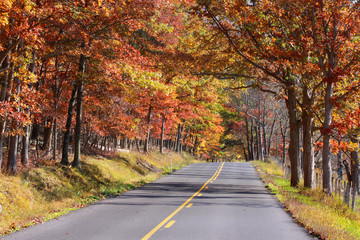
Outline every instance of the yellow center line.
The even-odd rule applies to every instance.
[[[190,208],[193,204],[194,203],[189,203],[186,207],[186,208]]]
[[[224,164],[223,162],[220,169],[220,170],[216,171],[212,177],[195,193],[180,206],[166,218],[148,233],[140,240],[147,240],[164,225],[173,217],[187,205],[197,194],[201,192],[212,179],[217,175],[219,175],[219,174]]]
[[[202,194],[198,194],[199,197],[203,195]]]
[[[170,221],[165,227],[165,228],[169,228],[177,221],[174,220],[172,221]]]
[[[224,163],[223,163],[220,168],[219,171],[218,171],[216,176],[214,177],[212,181],[216,180],[220,173],[223,167]]]

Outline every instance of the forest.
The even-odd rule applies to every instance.
[[[0,166],[3,174],[16,175],[20,169],[50,162],[81,169],[81,154],[126,149],[148,153],[153,149],[160,151],[188,152],[200,159],[208,161],[229,160],[276,160],[287,170],[292,186],[302,185],[310,189],[320,186],[328,195],[336,192],[343,178],[347,179],[344,201],[354,207],[359,185],[358,167],[360,99],[359,93],[360,51],[360,2],[345,0],[332,1],[318,0],[233,1],[199,0],[166,1],[162,0],[50,0],[2,0],[0,4]]]

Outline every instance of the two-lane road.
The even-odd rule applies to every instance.
[[[264,187],[263,183],[257,176],[253,167],[247,163],[201,163],[191,165],[184,168],[136,190],[130,191],[116,198],[108,199],[58,218],[15,233],[3,238],[7,240],[44,240],[71,239],[75,240],[140,239],[160,239],[164,240],[183,239],[214,239],[218,240],[231,239],[239,240],[244,239],[272,239],[281,240],[312,239],[303,229],[293,222],[291,218],[274,198]]]

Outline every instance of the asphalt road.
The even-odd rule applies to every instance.
[[[257,176],[253,167],[247,163],[201,163],[188,166],[145,186],[126,193],[116,198],[108,199],[66,215],[12,234],[3,239],[8,240],[69,240],[94,240],[121,239],[125,240],[140,239],[184,240],[209,239],[223,240],[227,239],[246,240],[262,239],[266,240],[277,239],[295,240],[312,239],[309,235],[293,221],[271,194],[265,189],[263,184]]]

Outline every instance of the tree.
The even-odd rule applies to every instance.
[[[324,175],[324,191],[331,192],[331,167],[329,159],[329,145],[332,109],[333,107],[331,101],[334,83],[340,81],[344,76],[356,71],[357,58],[356,52],[347,49],[357,49],[359,45],[354,42],[358,27],[356,23],[358,2],[344,1],[314,1],[310,2],[288,1],[276,1],[276,5],[271,2],[261,1],[250,5],[245,2],[224,1],[220,2],[208,1],[198,1],[194,11],[204,23],[211,25],[209,29],[221,34],[227,42],[228,48],[223,48],[225,53],[230,53],[231,58],[236,58],[237,65],[233,64],[228,65],[220,75],[251,79],[255,82],[255,86],[268,86],[268,82],[275,82],[283,91],[289,113],[290,129],[290,144],[289,148],[292,174],[291,184],[296,186],[299,181],[299,136],[301,116],[307,118],[302,122],[305,133],[304,144],[304,157],[306,182],[306,187],[313,187],[313,159],[312,121],[314,110],[315,97],[320,94],[322,85],[325,89],[324,96],[324,115],[322,127],[324,147],[323,153]],[[244,69],[249,72],[245,66],[252,67],[251,74],[245,74]],[[307,111],[303,114],[298,111],[298,102],[302,111]]]

